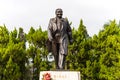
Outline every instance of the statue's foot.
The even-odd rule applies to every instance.
[[[60,69],[57,65],[56,69]]]

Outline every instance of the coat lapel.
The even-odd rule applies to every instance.
[[[62,32],[64,25],[64,18],[61,19],[62,23],[61,30]]]
[[[53,30],[56,31],[57,29],[57,19],[55,17],[53,20]],[[65,24],[64,18],[61,19],[62,23],[60,31],[62,31]]]
[[[53,20],[53,30],[56,31],[57,29],[57,21],[55,17]]]

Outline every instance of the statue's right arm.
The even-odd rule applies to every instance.
[[[53,40],[52,31],[52,22],[51,21],[53,20],[50,19],[48,27],[48,37],[49,41],[52,41]]]

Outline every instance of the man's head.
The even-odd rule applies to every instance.
[[[63,12],[61,8],[57,8],[59,9],[56,9],[55,13],[56,15],[56,17],[61,18],[62,18]]]

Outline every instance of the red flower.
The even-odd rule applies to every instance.
[[[48,73],[47,73],[43,75],[43,80],[51,80],[51,75]]]

